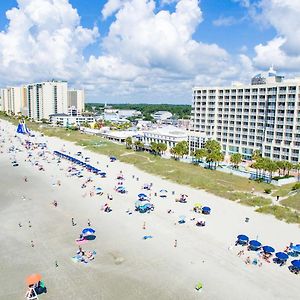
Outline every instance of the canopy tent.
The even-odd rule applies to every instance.
[[[285,261],[289,258],[288,254],[287,254],[283,252],[278,252],[274,255],[280,260]]]
[[[273,247],[269,246],[263,246],[263,250],[264,252],[269,254],[275,252],[275,249]]]

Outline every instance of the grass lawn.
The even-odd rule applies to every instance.
[[[265,189],[271,188],[274,195],[286,195],[291,187],[276,187],[269,184],[256,182],[242,177],[214,170],[210,170],[191,164],[181,162],[170,159],[166,159],[144,152],[136,152],[130,149],[126,149],[124,145],[117,144],[96,136],[83,134],[78,131],[69,130],[62,128],[51,127],[47,125],[27,122],[28,127],[32,130],[39,131],[48,136],[52,136],[73,142],[84,147],[89,150],[102,154],[116,156],[120,161],[135,165],[138,168],[149,173],[157,175],[177,183],[191,186],[195,188],[202,189],[215,195],[226,198],[233,201],[237,201],[245,205],[256,206],[260,207],[258,211],[272,213],[277,217],[278,211],[271,206],[271,200],[263,197],[256,197],[251,194],[252,188],[256,192],[264,192]],[[295,205],[296,201],[293,199],[282,204],[300,210],[299,204]],[[19,122],[0,113],[0,117],[16,124]],[[288,221],[294,220],[300,223],[299,219],[291,216],[285,212],[288,216]],[[288,207],[284,209],[289,211]]]

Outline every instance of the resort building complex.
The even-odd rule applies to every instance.
[[[264,157],[268,157],[274,160],[286,160],[295,163],[299,161],[300,141],[300,78],[286,80],[281,76],[277,76],[272,67],[266,74],[261,74],[254,76],[250,85],[235,84],[227,87],[195,87],[193,90],[193,99],[190,131],[204,133],[207,138],[214,139],[220,142],[224,153],[228,154],[240,152],[244,158],[250,159],[253,151],[259,149]],[[191,151],[197,149],[196,145],[190,144]]]
[[[72,115],[80,113],[84,110],[84,90],[76,90],[68,91],[68,83],[65,81],[56,81],[49,81],[24,85],[20,87],[9,87],[1,89],[1,109],[8,113],[21,114],[35,120],[49,119],[50,115],[59,113],[72,114]]]

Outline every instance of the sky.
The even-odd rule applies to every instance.
[[[300,1],[296,0],[6,0],[0,2],[0,87],[15,86],[26,83],[55,79],[60,80],[68,80],[70,86],[76,88],[84,88],[86,92],[86,102],[131,103],[192,103],[192,86],[216,86],[229,85],[235,81],[248,83],[253,75],[266,70],[272,65],[279,72],[287,77],[300,76]]]

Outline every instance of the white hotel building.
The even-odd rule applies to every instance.
[[[209,138],[219,141],[225,154],[229,154],[239,152],[247,159],[251,158],[252,151],[257,149],[261,151],[264,157],[268,157],[274,160],[285,160],[295,163],[299,162],[300,142],[300,78],[288,80],[284,80],[282,76],[277,76],[274,70],[270,69],[266,76],[258,75],[252,79],[251,85],[236,85],[225,87],[195,87],[193,90],[193,100],[190,130],[193,132],[202,132]],[[190,145],[192,151],[198,147]]]
[[[68,83],[65,81],[57,81],[53,80],[37,83],[29,84],[18,87],[9,87],[1,89],[1,109],[8,113],[21,114],[35,120],[49,119],[50,115],[64,113],[66,114],[75,112],[80,114],[84,109],[84,90],[74,90],[68,91]]]

